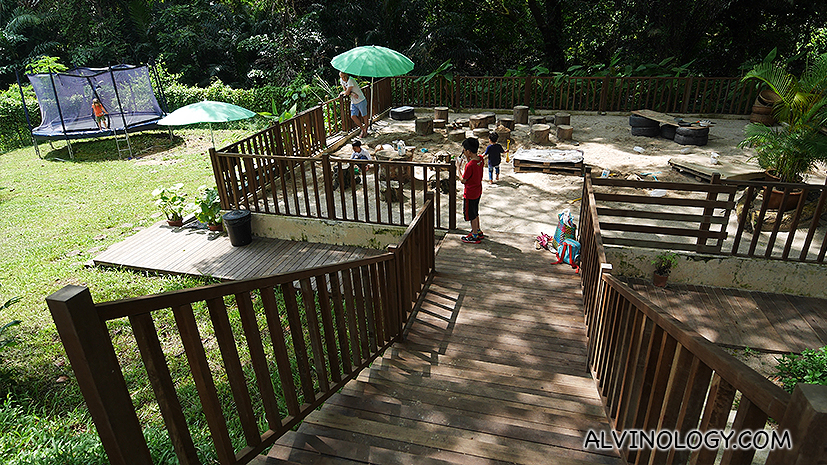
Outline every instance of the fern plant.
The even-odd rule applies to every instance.
[[[757,80],[765,84],[780,97],[773,107],[773,115],[781,124],[777,127],[770,127],[757,123],[749,124],[745,130],[745,139],[739,143],[739,147],[751,147],[755,149],[755,158],[761,167],[779,177],[782,182],[801,182],[806,174],[820,163],[827,162],[827,136],[819,132],[827,123],[827,52],[817,57],[809,68],[798,78],[786,71],[786,67],[766,61],[759,64],[746,74],[743,80]]]

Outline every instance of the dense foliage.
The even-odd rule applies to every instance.
[[[804,64],[806,56],[827,52],[827,3],[817,0],[778,2],[767,0],[702,0],[697,2],[624,0],[500,0],[496,1],[440,0],[333,0],[326,2],[299,0],[115,0],[104,2],[97,0],[0,0],[0,83],[4,87],[14,81],[14,71],[40,55],[54,55],[70,66],[103,66],[120,62],[165,61],[171,71],[182,74],[182,84],[207,86],[217,78],[232,87],[284,86],[300,75],[321,74],[331,81],[335,75],[329,66],[330,58],[356,45],[381,44],[406,53],[418,65],[413,74],[426,74],[450,58],[456,73],[470,75],[502,75],[508,70],[541,66],[553,72],[563,72],[574,66],[611,73],[670,58],[694,73],[710,76],[736,75],[777,46],[782,56]]]

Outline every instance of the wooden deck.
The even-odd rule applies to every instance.
[[[633,288],[714,343],[730,347],[747,348],[763,351],[785,353],[794,352],[799,353],[804,349],[815,349],[827,345],[827,299],[811,298],[744,290],[670,283],[665,289],[655,287],[650,282],[639,279],[625,280]]]
[[[477,245],[462,244],[457,234],[446,235],[436,259],[437,276],[429,287],[406,341],[397,344],[302,423],[298,431],[284,435],[270,453],[265,463],[498,464],[620,464],[620,459],[613,451],[597,452],[582,449],[587,430],[608,430],[609,426],[596,388],[586,366],[586,338],[579,278],[568,265],[551,265],[551,253],[533,250],[533,236],[500,233]]]
[[[224,280],[238,280],[281,273],[362,258],[384,253],[380,250],[355,247],[291,241],[255,237],[252,243],[241,247],[232,247],[226,232],[210,232],[204,229],[174,228],[160,222],[135,234],[124,241],[113,245],[93,259],[93,263],[98,266],[123,267],[138,270],[198,276],[208,276]]]

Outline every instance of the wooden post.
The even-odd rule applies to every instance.
[[[528,111],[529,107],[525,106],[515,106],[513,109],[513,116],[515,123],[520,124],[528,124]]]
[[[466,131],[464,130],[451,130],[453,131],[449,131],[448,136],[449,140],[454,141],[460,142],[464,140],[466,137]]]
[[[449,198],[449,223],[448,230],[456,230],[456,213],[457,191],[457,168],[455,163],[450,163],[448,168],[449,174],[449,190],[448,194]]]
[[[226,184],[223,178],[223,174],[220,167],[220,159],[217,155],[215,148],[211,147],[209,151],[210,158],[213,170],[214,177],[222,210],[231,210],[231,205]]]
[[[488,116],[483,114],[478,114],[470,117],[470,122],[469,127],[470,129],[483,128],[487,128],[488,124]]]
[[[502,126],[510,130],[514,130],[514,118],[512,117],[500,117],[499,120],[498,125]]]
[[[714,209],[710,207],[704,207],[702,220],[700,224],[699,229],[702,234],[710,230],[712,217],[714,213]],[[699,235],[696,244],[696,253],[702,253],[707,252],[707,237]],[[713,186],[721,184],[721,177],[720,173],[716,172],[712,174],[711,183]],[[716,201],[718,196],[717,192],[713,193],[711,191],[707,193],[706,201],[710,203]],[[720,243],[719,243],[717,252],[720,252]],[[744,210],[748,210],[748,204],[747,203]]]
[[[415,120],[415,131],[417,135],[427,136],[428,135],[433,134],[434,121],[433,118],[427,117],[420,117]]]
[[[607,103],[609,84],[609,77],[605,76],[602,80],[600,98],[599,103],[599,107],[598,112],[605,112],[607,107]]]
[[[778,430],[779,434],[788,431],[792,441],[791,448],[787,449],[778,448],[770,451],[765,465],[800,465],[820,463],[827,463],[827,405],[827,386],[820,385],[798,384],[794,391],[784,416],[780,423]]]
[[[556,135],[557,139],[561,141],[566,140],[571,140],[573,132],[573,127],[569,125],[558,125],[556,131]]]
[[[554,118],[554,124],[558,126],[563,125],[570,125],[571,123],[570,118],[571,120],[571,116],[569,113],[561,112],[560,113],[556,113],[556,114]]]
[[[524,79],[525,89],[524,97],[524,101],[526,104],[530,104],[532,99],[532,88],[534,77],[530,76],[526,76]],[[520,124],[526,124],[525,122]]]
[[[546,124],[536,124],[531,126],[531,130],[530,137],[531,142],[538,144],[548,144],[549,138],[550,126]]]
[[[531,127],[532,126],[536,124],[546,124],[546,117],[541,115],[530,115],[532,116],[528,116],[528,123]]]
[[[99,317],[88,288],[79,286],[69,285],[47,297],[47,303],[70,362],[110,463],[118,465],[137,464],[152,465],[152,460],[116,355],[105,322]]]
[[[332,186],[332,181],[333,177],[330,162],[330,154],[325,152],[322,156],[323,179],[324,191],[327,209],[327,218],[334,219],[336,218],[335,205],[334,190]]]
[[[688,76],[690,77],[684,78],[685,86],[681,109],[680,113],[686,113],[688,110],[689,101],[691,92],[691,88],[693,84],[693,80],[692,76]]]
[[[446,121],[448,120],[448,116],[449,108],[447,107],[435,107],[434,110],[434,120],[438,120],[441,119]]]

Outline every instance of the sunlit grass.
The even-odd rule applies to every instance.
[[[19,344],[0,353],[0,427],[3,431],[0,455],[6,463],[106,463],[106,458],[75,381],[45,302],[46,296],[68,284],[88,286],[95,301],[105,301],[202,285],[204,280],[87,267],[87,263],[98,252],[161,219],[153,203],[151,192],[157,187],[182,182],[186,192],[195,193],[201,184],[214,185],[207,149],[211,146],[209,130],[178,130],[173,140],[164,132],[138,134],[131,137],[135,158],[119,158],[112,138],[73,143],[74,159],[70,159],[65,143],[41,144],[41,160],[32,147],[0,155],[0,286],[0,301],[20,295],[21,301],[0,313],[0,325],[17,318],[23,323],[10,331],[18,337]],[[156,460],[166,461],[171,449],[160,426],[148,429],[148,441]],[[215,133],[216,146],[243,137],[248,131],[219,130]],[[134,347],[116,347],[129,342],[128,338],[115,338],[116,350],[135,352]]]

